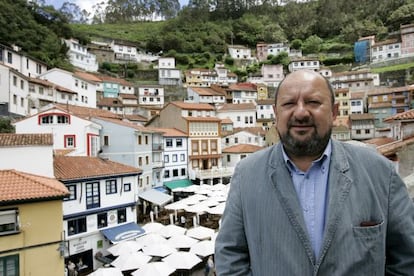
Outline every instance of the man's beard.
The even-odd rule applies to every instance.
[[[294,138],[290,133],[290,128],[288,128],[288,131],[283,135],[278,131],[280,139],[283,145],[285,150],[288,155],[299,156],[320,156],[325,149],[330,139],[332,130],[331,127],[326,134],[322,136],[318,134],[317,130],[314,131],[310,138],[306,139],[307,140],[300,141]]]

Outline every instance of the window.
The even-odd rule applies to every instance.
[[[178,161],[178,157],[177,154],[173,154],[172,157],[172,162],[177,162]]]
[[[64,140],[65,138],[64,143],[65,143],[64,146],[66,148],[75,148],[76,146],[75,139],[75,135],[64,135]]]
[[[211,140],[211,149],[214,151],[218,150],[217,149],[217,141],[213,140],[212,142]]]
[[[13,63],[12,58],[12,53],[11,52],[7,52],[7,61],[10,65],[11,64]]]
[[[237,121],[240,122],[241,121],[241,117],[239,116],[237,116]]]
[[[234,140],[235,144],[239,143],[238,142],[238,137],[235,137]]]
[[[225,143],[228,144],[229,142],[229,138],[225,138]]]
[[[185,161],[185,154],[180,154],[180,161]]]
[[[106,227],[108,225],[107,220],[108,216],[107,218],[107,214],[106,212],[104,213],[97,214],[97,225],[98,229],[101,228]]]
[[[356,134],[361,134],[361,130],[359,128],[357,131],[356,129]]]
[[[53,124],[53,115],[43,115],[45,116],[41,116],[40,119],[41,124]]]
[[[10,209],[6,210],[0,210],[0,236],[9,234],[18,233],[19,231],[19,216],[18,209]]]
[[[169,178],[170,176],[170,171],[169,170],[165,170],[164,173],[164,178]]]
[[[60,124],[68,124],[69,122],[69,116],[65,115],[58,115],[57,118],[57,123]]]
[[[182,144],[182,139],[176,139],[176,147],[182,147],[183,143]]]
[[[24,87],[24,82],[22,79],[20,82],[20,87],[23,91]]]
[[[140,134],[138,137],[138,144],[141,145],[142,143],[142,137]]]
[[[177,177],[178,175],[178,169],[173,169],[173,177]]]
[[[0,275],[5,276],[16,276],[20,275],[19,268],[19,254],[14,254],[16,255],[12,255],[0,257]]]
[[[365,134],[370,134],[370,129],[365,129]]]
[[[149,136],[145,135],[145,144],[148,145],[149,141],[148,143],[149,139],[148,141],[148,137]]]
[[[69,236],[77,234],[86,232],[87,230],[86,221],[86,217],[84,217],[80,218],[71,220],[68,220],[68,234]]]
[[[112,179],[114,180],[106,180],[106,194],[113,194],[117,193],[117,184],[116,180]]]
[[[100,199],[99,184],[98,182],[94,182],[92,183],[86,183],[86,207],[87,209],[96,208],[100,207]]]
[[[166,147],[172,147],[173,145],[172,139],[168,138],[167,140],[166,138]]]
[[[109,146],[109,136],[108,135],[104,135],[104,143],[103,141],[104,145],[105,146]]]
[[[186,174],[186,170],[187,169],[183,168],[181,170],[181,176],[185,176]]]
[[[77,192],[76,185],[68,185],[67,187],[70,193],[70,195],[64,199],[67,200],[76,200],[77,196],[76,190]]]
[[[126,222],[126,210],[124,207],[123,209],[119,209],[117,210],[118,224],[121,223]]]
[[[141,166],[142,166],[142,157],[139,157],[138,160],[138,165]]]
[[[124,192],[128,192],[131,191],[131,183],[124,183],[124,190],[123,188]]]
[[[231,162],[231,155],[227,155],[227,162]]]
[[[165,163],[169,163],[169,155],[164,155],[164,161]]]
[[[147,156],[145,156],[146,164],[147,166],[149,163],[149,157]]]

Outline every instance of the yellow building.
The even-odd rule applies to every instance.
[[[64,185],[55,179],[12,170],[0,170],[0,275],[4,276],[13,275],[29,275],[33,276],[54,275],[64,275],[65,265],[60,249],[64,249],[65,245],[62,239],[63,235],[62,210],[62,200],[64,196],[68,195],[68,191]]]

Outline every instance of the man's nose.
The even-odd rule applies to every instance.
[[[298,119],[299,119],[310,116],[309,115],[309,111],[306,106],[305,103],[301,102],[298,102],[295,109],[294,114],[294,116]]]

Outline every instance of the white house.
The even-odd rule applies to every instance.
[[[27,116],[30,112],[28,97],[29,93],[28,77],[24,75],[15,69],[5,65],[0,64],[0,114],[7,116],[10,114],[22,116]]]
[[[369,70],[357,70],[353,71],[348,71],[336,73],[333,73],[331,77],[329,77],[330,82],[335,89],[342,88],[349,88],[350,91],[366,91],[367,89],[371,89],[380,85],[379,73],[374,73]]]
[[[25,54],[20,52],[21,49],[17,46],[9,47],[0,43],[0,63],[10,67],[16,70],[22,74],[28,77],[36,77],[43,73],[47,71],[47,64],[34,58],[30,57]]]
[[[217,106],[216,113],[218,118],[223,119],[230,118],[233,122],[233,128],[256,127],[256,108],[255,104],[251,103],[246,103],[244,104],[226,104]]]
[[[240,160],[257,151],[262,149],[262,147],[254,145],[248,144],[240,144],[232,146],[222,149],[223,154],[222,161],[224,167],[235,167],[238,163]]]
[[[266,132],[262,128],[258,127],[248,127],[246,128],[235,128],[232,132],[228,134],[223,136],[221,140],[222,144],[222,148],[226,148],[232,146],[240,144],[248,144],[255,145],[261,147],[265,146],[265,136]]]
[[[171,57],[162,57],[158,59],[158,70],[159,84],[162,85],[180,85],[181,83],[181,71],[175,67],[175,58]]]
[[[288,66],[289,72],[292,72],[303,69],[312,70],[318,72],[320,69],[320,62],[317,58],[305,57],[300,57],[298,58],[292,58],[292,59]]]
[[[89,53],[86,46],[80,44],[78,40],[71,38],[73,39],[63,39],[64,43],[69,49],[67,53],[70,63],[74,66],[87,71],[93,72],[97,72],[99,67],[95,54]]]
[[[74,73],[60,69],[55,68],[46,72],[39,76],[39,78],[50,81],[73,91],[77,93],[78,97],[76,103],[76,105],[95,108],[96,107],[97,97],[96,98],[97,90],[96,83],[87,78],[83,76],[81,72],[76,72]]]
[[[18,134],[10,133],[0,133],[0,156],[4,157],[0,159],[0,170],[9,169],[13,169],[24,172],[49,177],[54,177],[53,164],[53,138],[52,134],[38,133],[33,134],[31,133]]]
[[[274,121],[274,112],[273,107],[274,103],[274,99],[266,99],[262,100],[257,100],[256,111],[256,118],[257,126],[259,126],[266,130],[268,130],[273,123]]]
[[[226,90],[228,95],[232,96],[232,103],[234,104],[247,103],[253,103],[257,100],[258,94],[257,89],[257,85],[252,83],[236,83],[238,84],[233,84],[229,86]]]
[[[187,97],[188,101],[196,103],[220,104],[224,104],[226,101],[226,91],[222,88],[216,85],[214,85],[210,87],[188,87],[187,90]]]
[[[110,44],[110,46],[114,52],[115,56],[115,61],[123,63],[126,62],[137,62],[138,60],[137,56],[138,56],[136,45],[129,43],[117,41],[113,40]]]
[[[56,104],[44,107],[43,111],[15,122],[14,125],[17,133],[48,133],[53,135],[53,149],[56,151],[62,151],[73,156],[97,156],[100,149],[99,137],[99,133],[101,126],[89,120],[88,116],[76,115],[76,106],[74,106]]]
[[[397,39],[390,39],[385,41],[375,42],[371,47],[371,63],[375,63],[399,58],[402,56],[401,49],[401,42]]]
[[[229,55],[234,59],[240,59],[249,60],[253,59],[250,48],[240,45],[229,45],[228,48]]]
[[[137,223],[138,180],[141,173],[139,169],[96,157],[64,156],[54,156],[54,169],[55,177],[66,186],[70,193],[63,203],[63,217],[64,239],[66,241],[65,262],[71,261],[77,264],[81,263],[78,268],[80,273],[87,273],[100,267],[104,264],[97,260],[96,255],[105,256],[109,254],[106,250],[113,244],[138,237],[146,232]]]
[[[283,79],[284,78],[283,65],[279,64],[275,65],[267,64],[263,64],[261,68],[261,73],[263,81],[267,86],[273,87],[277,87],[279,84]]]
[[[138,103],[141,105],[148,105],[162,107],[164,106],[164,87],[159,85],[141,85],[139,86],[138,87]]]

